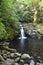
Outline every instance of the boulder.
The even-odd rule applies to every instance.
[[[0,56],[0,63],[1,61],[5,62],[5,61],[1,55]]]
[[[6,65],[6,63],[4,62],[0,62],[0,65]]]
[[[7,54],[7,58],[10,58],[10,54],[12,53],[8,52]]]
[[[20,62],[24,64],[24,60],[21,59]]]
[[[6,61],[7,57],[7,54],[3,54],[3,57]]]
[[[20,65],[17,63],[13,64],[16,65]]]
[[[17,57],[15,60],[15,62],[20,62],[20,57]]]
[[[35,65],[35,64],[34,60],[31,60],[30,63],[30,65]]]
[[[20,53],[16,53],[14,54],[18,57],[21,57],[21,54]]]
[[[0,56],[0,65],[6,65],[5,61],[1,55]]]
[[[30,55],[28,54],[24,54],[20,57],[23,59],[31,59]]]
[[[28,65],[26,62],[24,65]]]
[[[14,60],[12,59],[8,59],[4,62],[6,62],[6,65],[10,65],[14,64]]]
[[[10,58],[14,58],[15,57],[14,53],[11,53],[10,56]]]

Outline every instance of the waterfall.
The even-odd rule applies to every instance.
[[[20,23],[20,35],[19,39],[26,39],[28,37],[25,37],[25,35],[24,30],[22,25]]]
[[[22,26],[20,32],[21,30],[21,38],[24,38],[25,37],[23,28]]]

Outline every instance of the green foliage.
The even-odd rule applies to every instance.
[[[4,27],[3,23],[0,22],[0,39],[3,39],[5,37],[6,33],[5,26]]]
[[[14,11],[14,7],[15,9],[14,4],[15,6],[14,0],[10,1],[12,0],[2,0],[1,4],[0,17],[0,39],[13,39],[15,35],[16,36],[18,33],[19,20],[18,20]]]
[[[2,5],[0,6],[0,39],[11,39],[14,38],[14,36],[16,36],[18,34],[19,31],[18,32],[19,24],[20,24],[20,22],[33,22],[34,19],[34,8],[36,8],[37,11],[39,13],[37,14],[37,23],[43,23],[43,7],[42,6],[43,6],[43,4],[42,4],[39,6],[39,4],[38,3],[40,2],[40,0],[34,0],[34,1],[33,0],[18,0],[18,1],[17,0],[1,0],[0,3]],[[19,22],[19,21],[21,21]]]

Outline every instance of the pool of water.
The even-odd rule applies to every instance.
[[[26,39],[19,39],[17,38],[12,41],[9,45],[10,48],[17,49],[18,52],[23,53],[27,53],[31,55],[38,56],[40,56],[43,62],[43,39],[41,38],[39,39],[34,37],[30,38],[29,37]]]

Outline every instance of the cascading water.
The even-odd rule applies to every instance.
[[[24,30],[22,25],[20,25],[20,35],[19,39],[26,39],[28,37],[25,37],[25,35]]]
[[[21,38],[22,38],[26,37],[24,35],[24,31],[22,26],[21,29]]]

